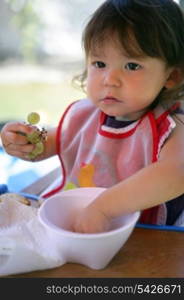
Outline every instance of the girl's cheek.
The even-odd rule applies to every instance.
[[[94,83],[93,76],[92,77],[89,73],[87,77],[86,86],[87,90],[91,88],[92,87]]]
[[[91,81],[87,80],[86,85],[86,91],[88,97],[91,93],[91,87],[90,82]]]

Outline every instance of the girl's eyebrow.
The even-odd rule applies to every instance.
[[[123,51],[119,50],[121,51],[119,52],[121,56],[125,58],[127,60],[134,60],[142,62],[145,62],[146,61],[148,57],[145,55],[135,55],[137,54],[133,55],[132,53],[132,55],[127,53],[126,51],[122,50]],[[89,58],[106,58],[106,55],[104,51],[102,50],[94,50],[89,53]]]
[[[146,62],[146,57],[140,56],[133,56],[126,54],[122,53],[122,58],[123,56],[125,60],[130,61],[136,61],[142,63]],[[104,53],[92,53],[89,55],[89,59],[105,59],[106,57]]]
[[[105,51],[100,47],[96,47],[90,51],[89,54],[89,58],[90,56],[93,57],[103,57],[101,56],[106,57]]]
[[[145,61],[146,60],[146,56],[142,55],[132,55],[134,54],[130,55],[126,52],[122,51],[121,54],[122,56],[129,60],[130,59],[142,61]]]
[[[98,54],[93,54],[93,53],[88,56],[91,57],[95,58],[101,56]]]
[[[88,56],[90,57],[97,58],[104,56],[102,57],[105,57],[105,54],[101,52],[102,53],[92,53]]]

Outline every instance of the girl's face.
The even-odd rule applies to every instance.
[[[118,45],[118,42],[109,38],[109,41],[104,42],[103,48],[98,48],[96,52],[89,55],[87,62],[87,93],[90,100],[101,110],[106,114],[110,116],[122,116],[130,120],[138,119],[146,110],[148,106],[152,103],[165,85],[172,70],[166,67],[165,63],[161,60],[156,58],[146,57],[139,59],[132,57],[128,57],[122,50],[122,46]]]

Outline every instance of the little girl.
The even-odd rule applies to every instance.
[[[86,87],[87,99],[75,102],[67,108],[57,128],[49,131],[44,153],[39,156],[37,160],[44,159],[56,154],[60,157],[63,174],[63,180],[62,185],[44,197],[47,197],[63,188],[74,187],[106,187],[105,191],[98,196],[95,201],[82,211],[73,221],[73,231],[88,233],[100,232],[108,230],[111,219],[118,216],[138,211],[142,212],[140,222],[154,224],[174,224],[184,209],[184,155],[184,118],[179,102],[184,98],[184,16],[179,6],[172,0],[107,0],[95,12],[86,27],[83,36],[83,40],[86,57],[86,68],[81,76],[82,86]],[[21,123],[13,123],[5,124],[1,134],[3,144],[7,153],[26,160],[34,146],[27,143],[26,137],[16,132],[31,133],[34,129]]]

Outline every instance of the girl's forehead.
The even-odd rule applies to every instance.
[[[93,53],[101,53],[105,51],[109,48],[114,48],[117,50],[121,51],[123,50],[123,46],[121,43],[117,33],[109,31],[106,30],[105,32],[101,33],[99,33],[99,35],[92,37],[90,43],[90,52]]]
[[[109,50],[110,49],[114,49],[116,51],[121,53],[123,50],[123,48],[119,41],[109,37],[107,40],[107,38],[102,40],[98,40],[94,43],[92,43],[90,51],[91,54],[96,55],[102,54],[105,55]]]
[[[106,56],[108,53],[110,49],[114,51],[119,55],[122,55],[128,57],[144,57],[145,55],[141,49],[140,48],[134,37],[130,35],[125,37],[125,41],[122,36],[120,40],[120,38],[117,33],[111,33],[107,33],[91,42],[91,46],[90,48],[89,55],[97,56],[101,55]]]

